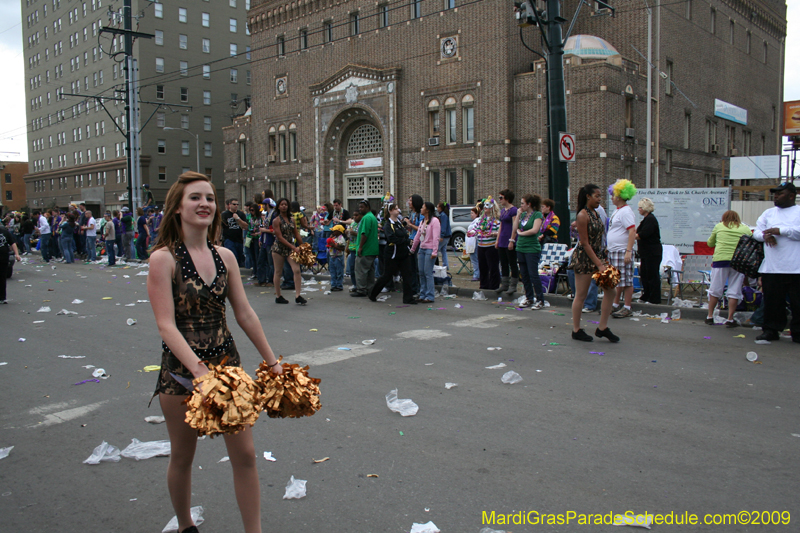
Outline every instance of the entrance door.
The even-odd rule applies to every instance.
[[[381,203],[385,192],[384,180],[382,174],[344,174],[347,209],[352,213],[358,211],[358,203],[365,198],[369,200],[371,209],[378,211],[381,207]]]

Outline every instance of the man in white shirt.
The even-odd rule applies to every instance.
[[[91,211],[87,209],[85,212],[86,218],[86,224],[81,228],[85,231],[87,258],[87,262],[92,262],[96,260],[96,245],[97,225],[96,220],[92,215]]]
[[[788,295],[792,317],[790,328],[793,342],[800,343],[800,206],[796,206],[796,187],[791,183],[785,183],[769,190],[774,196],[775,207],[768,209],[759,217],[753,237],[757,240],[765,243],[764,253],[765,257],[759,269],[761,276],[764,301],[764,315],[763,332],[755,339],[760,340],[775,341],[780,340],[780,333],[787,325],[785,302]]]
[[[631,307],[633,292],[633,262],[632,251],[635,240],[635,216],[631,208],[626,201],[616,195],[611,199],[617,209],[610,219],[607,237],[607,247],[609,263],[620,271],[620,281],[617,286],[614,303],[612,317],[617,318],[624,318],[632,315]],[[624,307],[618,307],[624,294]]]
[[[50,253],[50,246],[51,230],[50,225],[46,217],[37,211],[33,214],[36,225],[36,230],[40,236],[40,249],[42,256],[42,258],[45,263],[49,263],[51,258]]]

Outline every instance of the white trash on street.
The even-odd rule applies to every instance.
[[[400,414],[405,417],[417,414],[419,406],[410,399],[398,399],[398,389],[394,389],[386,395],[386,402],[389,409]]]
[[[195,506],[190,509],[192,519],[195,525],[197,526],[201,525],[204,521],[203,515],[204,509],[202,506]],[[167,533],[178,532],[178,521],[177,516],[174,516],[163,529],[161,533]]]
[[[100,445],[95,448],[93,452],[83,463],[95,465],[101,462],[118,462],[121,460],[119,447],[118,448],[103,441]]]
[[[502,382],[508,384],[514,384],[519,382],[524,379],[517,373],[513,371],[509,371],[504,374],[501,379]]]
[[[432,521],[430,521],[424,524],[417,523],[413,523],[410,533],[440,533],[440,531]]]
[[[169,456],[171,452],[170,440],[142,442],[134,438],[129,446],[124,449],[121,453],[122,457],[132,458],[138,461],[159,456]]]
[[[487,300],[486,296],[484,295],[483,291],[475,291],[473,294],[472,299],[478,301],[483,301]]]
[[[282,499],[298,499],[302,498],[306,496],[306,486],[307,480],[295,479],[293,474],[287,484],[285,493]]]

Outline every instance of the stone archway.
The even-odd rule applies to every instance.
[[[323,167],[327,187],[323,187],[331,198],[341,198],[348,209],[355,209],[359,200],[367,198],[378,207],[382,196],[389,188],[387,173],[388,164],[386,138],[383,127],[378,119],[367,109],[356,105],[343,110],[328,124],[324,146],[325,161]]]

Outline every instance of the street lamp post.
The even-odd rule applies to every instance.
[[[183,128],[163,127],[162,130],[168,130],[183,131],[195,137],[196,143],[196,172],[200,173],[199,144],[199,135],[195,134],[188,130]]]

